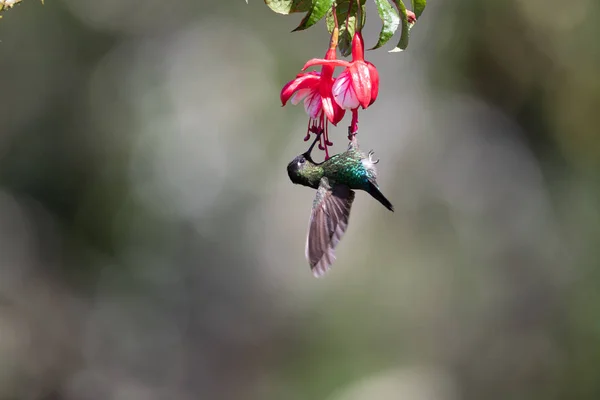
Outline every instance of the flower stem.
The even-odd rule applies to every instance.
[[[357,134],[358,130],[358,109],[353,109],[352,112],[352,117],[351,124],[349,128],[349,132],[348,139],[351,140]]]
[[[337,15],[335,3],[332,7],[332,10],[334,18],[334,27],[331,36],[330,45],[330,49],[334,49],[337,48],[339,35],[339,28],[337,19]]]

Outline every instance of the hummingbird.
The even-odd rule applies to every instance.
[[[393,206],[387,198],[382,194],[376,181],[377,174],[375,166],[379,161],[373,159],[374,154],[372,150],[366,155],[360,151],[354,133],[346,151],[335,155],[320,163],[316,163],[311,157],[311,152],[315,145],[320,139],[320,133],[306,152],[294,158],[287,166],[288,175],[293,183],[310,187],[317,190],[310,215],[308,232],[305,248],[305,255],[315,277],[321,277],[327,272],[335,259],[334,250],[347,228],[352,204],[355,198],[355,190],[362,190],[367,192],[389,210],[393,212]]]

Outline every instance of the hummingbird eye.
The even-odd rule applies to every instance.
[[[306,160],[304,158],[300,158],[299,162],[300,164],[304,164]]]

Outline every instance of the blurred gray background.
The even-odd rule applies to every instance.
[[[397,209],[393,215],[362,192],[357,195],[348,232],[337,250],[338,261],[325,279],[314,279],[304,258],[304,240],[314,191],[290,184],[284,166],[308,146],[303,141],[307,118],[301,106],[280,108],[279,92],[309,58],[324,56],[329,40],[323,23],[305,32],[290,33],[302,16],[278,16],[259,1],[67,0],[27,1],[3,14],[0,26],[0,400],[274,399],[381,400],[459,400],[600,399],[600,42],[600,2],[592,0],[452,0],[430,1],[404,53],[369,52],[366,57],[378,66],[382,85],[377,102],[360,117],[360,146],[377,151],[381,188]],[[369,1],[365,38],[368,46],[375,44],[380,24],[374,5]],[[331,134],[335,151],[345,150],[349,116]]]

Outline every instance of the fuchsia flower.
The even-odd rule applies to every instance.
[[[316,133],[322,133],[319,148],[326,151],[325,159],[329,158],[327,146],[333,146],[328,137],[328,123],[330,122],[335,126],[343,117],[346,111],[333,99],[332,88],[334,81],[333,74],[335,69],[335,65],[323,65],[321,72],[314,71],[298,74],[295,79],[286,84],[282,89],[280,97],[283,107],[289,99],[293,105],[297,104],[303,100],[306,112],[309,116],[309,120],[307,134],[304,140],[307,141],[310,137],[310,132]],[[326,53],[325,60],[332,61],[336,59],[337,34],[337,29],[332,36],[330,48]]]
[[[364,60],[364,42],[361,34],[358,30],[354,35],[352,43],[352,62],[340,60],[322,59],[313,59],[308,61],[304,66],[303,70],[316,65],[322,65],[324,68],[329,66],[334,67],[341,66],[346,68],[337,78],[332,87],[332,93],[335,101],[341,108],[351,110],[353,114],[351,128],[351,133],[356,133],[358,130],[358,107],[365,109],[375,102],[378,95],[379,85],[379,76],[376,67],[371,63]]]

